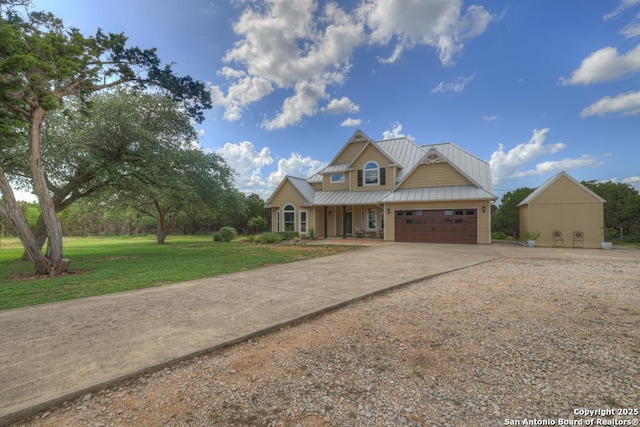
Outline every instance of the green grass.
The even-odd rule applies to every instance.
[[[88,237],[64,238],[65,257],[71,258],[70,274],[55,278],[32,277],[31,263],[18,261],[22,254],[22,247],[17,239],[3,237],[0,243],[0,310],[8,309],[145,288],[258,268],[266,265],[284,263],[344,252],[355,248],[351,246],[330,245],[262,245],[214,242],[210,236],[170,236],[165,245],[156,245],[154,236],[140,237]]]

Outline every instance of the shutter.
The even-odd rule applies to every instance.
[[[357,185],[358,187],[362,187],[363,185],[363,172],[362,170],[358,170],[357,173]]]
[[[380,168],[380,185],[386,185],[386,168]]]

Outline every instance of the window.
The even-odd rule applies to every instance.
[[[281,223],[280,225],[281,218],[281,214],[279,210],[277,212],[277,219],[276,223],[277,223],[276,227],[276,231],[279,232],[280,232]]]
[[[300,233],[307,233],[307,211],[301,210],[300,213]]]
[[[343,183],[345,180],[345,175],[346,174],[342,173],[331,174],[330,181],[332,183]]]
[[[295,231],[295,210],[294,206],[290,205],[286,205],[284,208],[284,230],[285,232],[290,231]]]
[[[368,213],[367,229],[372,230],[376,230],[377,228],[377,218],[376,211],[374,210],[369,210]]]
[[[380,170],[376,162],[367,162],[364,167],[364,185],[378,185],[380,181]]]

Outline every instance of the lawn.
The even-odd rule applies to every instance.
[[[355,246],[327,245],[264,245],[215,242],[208,236],[170,236],[165,245],[156,245],[154,236],[139,237],[84,237],[64,238],[65,256],[71,259],[70,274],[51,279],[31,276],[32,268],[29,263],[20,261],[22,247],[17,239],[3,237],[0,243],[0,310],[145,288],[258,268],[270,264],[284,263],[335,254],[353,250]]]

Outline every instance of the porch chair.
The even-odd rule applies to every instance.
[[[576,248],[576,243],[579,243],[582,248],[584,247],[584,234],[581,230],[577,230],[573,232],[573,241],[572,246]]]
[[[357,239],[358,238],[363,238],[365,234],[364,230],[363,229],[359,227],[355,227],[354,229],[354,233]]]
[[[553,247],[564,247],[564,240],[562,236],[562,232],[558,231],[559,230],[554,230],[552,233],[553,243]],[[558,245],[560,246],[555,246]]]

